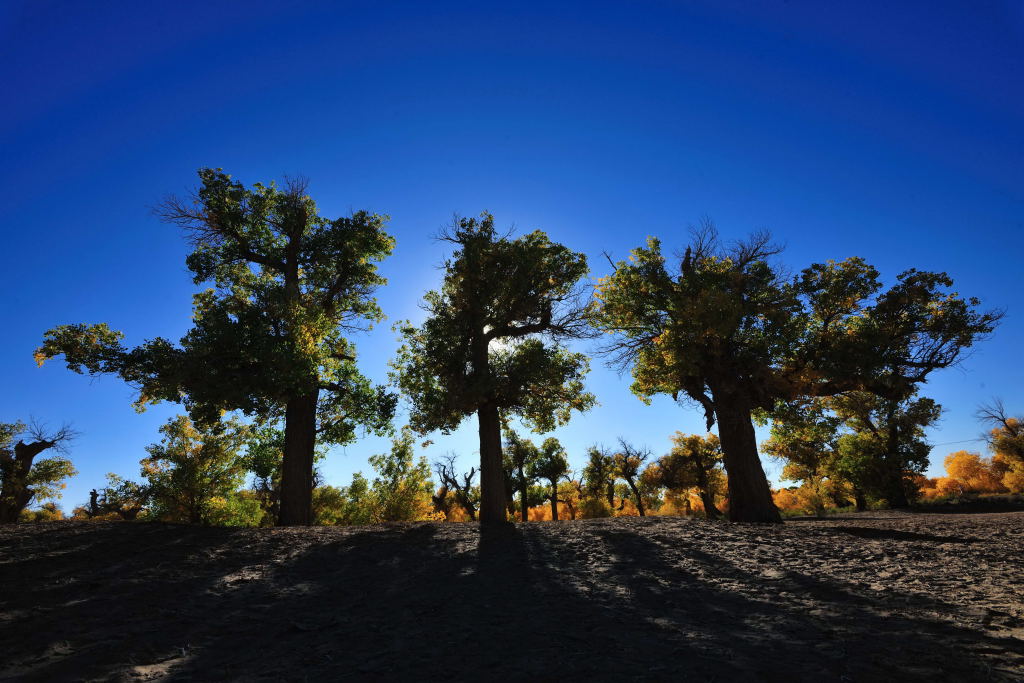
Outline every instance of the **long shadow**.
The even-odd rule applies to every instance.
[[[226,530],[150,525],[56,526],[50,535],[0,538],[0,559],[24,546],[22,559],[0,563],[0,637],[5,649],[0,675],[23,680],[166,678],[185,680],[457,680],[487,676],[497,680],[833,680],[924,679],[993,680],[972,654],[974,648],[1021,650],[1019,645],[935,620],[904,618],[882,599],[839,582],[789,572],[772,584],[679,537],[679,525],[666,524],[652,540],[596,521],[588,524],[531,524],[480,534],[477,524],[418,524],[345,529]],[[923,664],[938,652],[949,654],[945,674]],[[951,609],[937,600],[929,608]]]
[[[1024,657],[1024,643],[1015,639],[989,636],[975,629],[959,627],[945,620],[902,616],[899,609],[911,600],[920,609],[938,614],[956,613],[957,606],[923,596],[880,595],[873,591],[858,590],[844,582],[790,571],[770,580],[738,567],[729,561],[689,545],[675,554],[635,533],[598,532],[617,556],[632,558],[624,571],[676,577],[681,591],[650,582],[639,584],[632,605],[645,602],[654,610],[659,605],[671,605],[673,593],[687,596],[689,610],[670,612],[675,627],[711,634],[709,640],[749,675],[765,680],[999,680],[1001,675],[977,654],[1002,652]],[[713,575],[717,585],[710,585],[699,577]],[[676,556],[674,562],[666,562],[667,553]],[[717,587],[722,584],[731,586],[730,591]],[[1002,679],[1015,680],[1004,673]]]

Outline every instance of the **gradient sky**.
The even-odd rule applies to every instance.
[[[933,476],[953,449],[980,447],[981,428],[972,414],[979,403],[999,395],[1013,412],[1024,412],[1020,315],[1024,187],[1024,6],[1020,2],[822,3],[818,2],[344,3],[84,3],[0,2],[0,69],[5,95],[0,114],[0,219],[9,259],[0,271],[5,332],[0,338],[0,420],[70,421],[81,433],[71,453],[78,470],[62,502],[66,510],[85,501],[107,471],[138,478],[138,461],[176,405],[161,405],[137,416],[130,389],[114,377],[94,380],[68,372],[58,360],[38,369],[31,357],[45,330],[62,323],[107,321],[133,344],[159,335],[177,340],[189,326],[192,285],[183,263],[188,248],[175,228],[157,222],[148,209],[168,193],[188,191],[200,166],[222,167],[247,184],[302,173],[326,217],[363,209],[389,214],[397,251],[382,267],[390,282],[378,297],[390,320],[356,341],[363,372],[383,382],[396,345],[392,321],[423,316],[417,305],[423,292],[438,285],[445,246],[430,239],[452,216],[490,210],[500,225],[545,230],[556,240],[589,254],[595,277],[607,273],[602,251],[621,257],[653,233],[671,249],[685,244],[687,226],[707,215],[728,239],[765,227],[788,247],[781,259],[794,270],[822,260],[862,255],[890,280],[906,267],[948,271],[961,292],[1008,311],[1002,327],[957,368],[938,372],[922,392],[945,406],[944,420],[931,432]],[[556,432],[578,466],[589,443],[612,444],[619,435],[663,453],[674,430],[702,432],[700,412],[662,397],[646,407],[628,392],[629,381],[595,361],[588,385],[602,404]],[[322,467],[328,482],[343,486],[387,440],[367,438],[333,451]],[[475,421],[423,451],[430,459],[454,449],[468,468],[476,453]]]

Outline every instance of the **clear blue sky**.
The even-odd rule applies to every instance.
[[[929,437],[936,444],[978,437],[974,407],[994,395],[1024,413],[1020,307],[1024,203],[1024,6],[1019,2],[890,2],[402,3],[80,3],[7,0],[0,5],[0,66],[5,98],[0,113],[0,201],[6,261],[0,272],[5,330],[0,339],[0,420],[71,421],[82,433],[72,451],[80,474],[68,486],[64,507],[83,502],[108,470],[137,478],[139,458],[175,405],[134,414],[130,390],[115,377],[89,381],[54,362],[37,370],[31,356],[45,329],[62,323],[107,321],[135,343],[158,335],[176,339],[189,327],[191,286],[182,237],[148,212],[163,195],[193,187],[199,166],[221,166],[246,183],[304,173],[325,216],[363,209],[389,214],[399,246],[383,268],[392,283],[378,297],[391,320],[357,341],[363,371],[382,382],[396,344],[390,321],[422,315],[416,305],[424,291],[437,285],[444,247],[429,238],[454,214],[491,210],[500,224],[548,231],[553,238],[589,254],[596,275],[604,274],[603,249],[619,257],[654,233],[670,247],[684,244],[687,225],[709,215],[727,238],[765,227],[789,246],[782,259],[794,269],[822,260],[861,255],[891,278],[907,267],[949,271],[960,292],[1009,311],[1002,328],[958,368],[938,373],[923,391],[946,406],[945,418]],[[629,381],[595,362],[589,385],[602,404],[556,433],[579,465],[586,445],[624,436],[663,452],[673,431],[702,431],[700,414],[662,397],[647,408],[628,392]],[[387,442],[365,439],[332,453],[323,468],[329,483],[342,484]],[[457,435],[436,438],[428,457],[455,449],[467,465],[475,455],[475,423],[469,422]],[[970,444],[935,446],[932,473],[948,452]]]

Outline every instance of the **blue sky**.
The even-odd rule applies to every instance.
[[[606,273],[602,250],[621,257],[653,233],[669,247],[684,246],[687,226],[708,215],[728,239],[765,227],[788,246],[782,260],[795,270],[824,259],[862,255],[889,279],[905,268],[946,270],[961,292],[1008,311],[1003,326],[959,367],[936,374],[923,391],[946,406],[943,422],[929,433],[934,444],[976,438],[982,429],[972,416],[978,403],[1000,395],[1014,412],[1024,412],[1024,364],[1020,363],[1021,232],[1024,223],[1024,5],[1018,2],[826,3],[807,2],[449,3],[85,3],[9,2],[0,3],[0,70],[7,97],[0,114],[0,218],[9,258],[0,272],[5,332],[0,338],[0,420],[70,421],[81,433],[71,452],[80,473],[67,487],[65,508],[83,502],[109,471],[137,478],[139,458],[176,405],[134,414],[131,391],[115,377],[92,380],[67,372],[58,361],[36,369],[31,356],[46,329],[61,323],[107,321],[135,343],[160,335],[176,340],[189,327],[192,285],[183,263],[188,248],[175,229],[157,221],[148,209],[165,195],[192,187],[198,166],[222,167],[246,183],[304,174],[325,216],[363,209],[389,214],[398,249],[382,268],[391,281],[378,297],[390,321],[356,339],[364,372],[382,382],[396,345],[391,322],[418,316],[422,292],[437,285],[444,246],[430,239],[453,215],[492,211],[500,225],[539,229],[590,256],[595,276]],[[661,397],[646,407],[628,392],[629,381],[595,361],[589,384],[602,404],[556,432],[578,465],[587,445],[625,437],[661,453],[674,430],[702,431],[700,413]],[[333,451],[323,468],[329,483],[342,484],[387,442],[369,438]],[[429,459],[454,449],[467,467],[475,455],[475,424],[469,421],[456,435],[435,438]],[[939,473],[944,455],[969,444],[936,445],[931,473]]]

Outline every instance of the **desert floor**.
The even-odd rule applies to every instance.
[[[777,527],[658,517],[529,524],[481,538],[476,524],[413,524],[342,528],[224,529],[152,524],[55,522],[0,528],[0,680],[235,680],[438,679],[549,680],[1024,680],[1024,512],[993,514],[939,514],[872,512],[821,520],[796,520]]]

